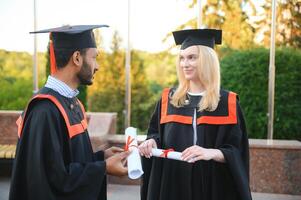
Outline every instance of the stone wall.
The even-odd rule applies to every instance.
[[[108,145],[107,139],[108,135],[114,135],[116,134],[117,120],[117,113],[113,113],[95,112],[87,112],[88,126],[88,130],[92,145],[94,151],[97,151],[101,149],[105,149],[109,146]]]
[[[250,139],[250,183],[252,192],[273,193],[290,194],[301,195],[301,142],[296,141],[292,140],[274,140],[270,141],[266,140],[258,140]]]
[[[0,111],[0,144],[16,144],[17,140],[17,128],[16,121],[20,115],[21,113],[21,111]]]

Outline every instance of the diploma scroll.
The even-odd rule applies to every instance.
[[[125,131],[126,139],[125,150],[130,150],[131,152],[127,159],[128,167],[128,174],[129,178],[133,179],[137,179],[141,177],[143,174],[144,173],[142,169],[141,160],[138,148],[137,137],[136,128],[130,127],[128,127]]]
[[[182,153],[174,151],[173,149],[169,149],[165,150],[161,149],[157,149],[153,148],[152,151],[152,155],[156,157],[168,158],[169,159],[178,160],[182,161],[181,157]]]

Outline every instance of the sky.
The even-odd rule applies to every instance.
[[[62,26],[62,25],[101,24],[107,24],[111,27],[101,30],[104,48],[109,49],[113,33],[117,30],[123,39],[123,48],[127,43],[128,17],[128,0],[36,0],[37,30]],[[188,9],[188,5],[193,0],[130,0],[130,35],[132,48],[152,52],[164,51],[173,43],[172,38],[164,43],[162,41],[165,36],[176,29],[180,25],[197,15],[196,9]],[[28,33],[34,29],[34,15],[33,8],[34,0],[0,0],[0,49],[5,49],[11,51],[26,51],[32,54],[34,36]],[[37,34],[38,51],[46,51],[49,34]]]

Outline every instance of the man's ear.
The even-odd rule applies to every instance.
[[[72,60],[75,65],[79,67],[82,65],[83,59],[82,54],[81,56],[80,51],[75,51],[72,55]]]

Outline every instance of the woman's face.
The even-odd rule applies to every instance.
[[[180,68],[183,70],[183,73],[186,80],[194,81],[198,81],[199,79],[197,71],[197,67],[199,63],[199,50],[197,46],[191,46],[183,50],[180,50],[179,63]]]

